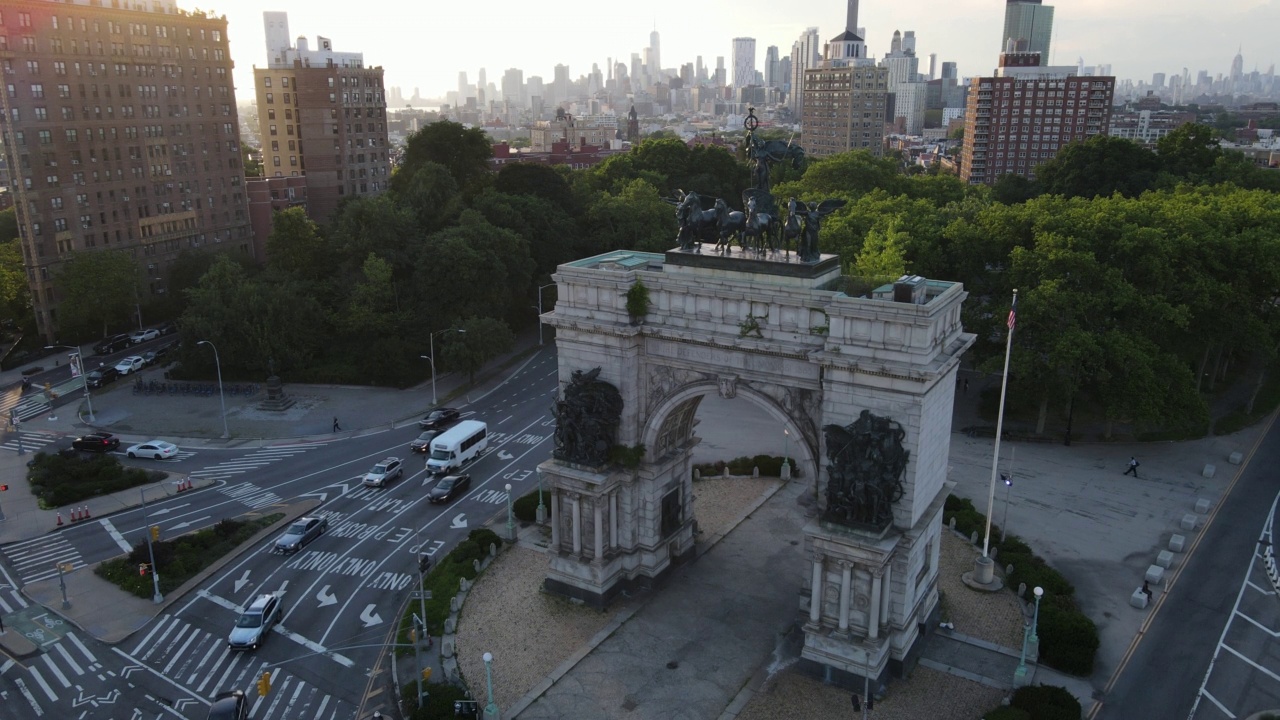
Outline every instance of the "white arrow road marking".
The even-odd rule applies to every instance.
[[[505,461],[514,459],[514,455],[507,453],[504,451],[499,450],[497,455],[499,459]]]
[[[460,513],[454,517],[451,523],[451,528],[467,528],[467,522],[465,518],[465,513]]]
[[[190,505],[190,503],[186,503],[175,506],[171,506],[149,512],[151,516],[155,516],[167,514],[180,508]]]
[[[234,581],[234,586],[235,592],[239,592],[244,585],[248,583],[248,579],[250,574],[250,570],[245,570],[240,578]]]
[[[323,492],[313,492],[311,493],[306,493],[300,496],[303,497],[317,497],[320,503],[324,503],[327,498],[328,494]]]
[[[204,520],[207,520],[211,518],[211,516],[205,516],[189,521],[185,522],[171,526],[171,529],[182,529],[190,526],[195,523],[198,523]]]
[[[289,582],[288,580],[283,580],[278,590],[274,592],[279,596],[282,596],[286,593]]]
[[[380,615],[373,611],[376,606],[373,604],[369,604],[360,615],[360,620],[364,623],[366,628],[379,624],[382,622]]]
[[[98,697],[98,702],[106,704],[113,704],[120,696],[120,691],[114,688],[111,692],[104,696]]]
[[[319,607],[323,607],[337,603],[337,599],[335,594],[327,593],[331,585],[326,585],[321,588],[315,597],[320,602]]]

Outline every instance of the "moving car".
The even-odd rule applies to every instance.
[[[160,332],[154,328],[134,331],[130,336],[130,340],[131,344],[137,344],[158,338],[160,336]]]
[[[465,492],[470,487],[470,474],[459,474],[444,477],[429,491],[428,498],[431,503],[445,503]]]
[[[327,531],[327,519],[319,517],[303,517],[295,521],[277,541],[274,548],[274,552],[285,554],[295,553],[307,544]]]
[[[94,347],[95,354],[100,355],[106,355],[117,351],[127,347],[130,343],[130,336],[127,334],[118,334],[97,343]]]
[[[105,453],[114,450],[119,447],[120,443],[119,438],[110,433],[102,432],[97,433],[91,433],[75,439],[72,443],[72,448],[76,450]]]
[[[146,364],[143,357],[134,355],[136,356],[128,356],[119,361],[114,369],[122,376],[141,370]]]
[[[178,447],[174,444],[158,440],[153,440],[131,446],[127,449],[126,453],[129,458],[142,457],[149,457],[156,460],[171,458],[176,455],[178,451]]]
[[[282,604],[279,597],[273,593],[258,596],[240,616],[228,637],[228,647],[232,649],[241,649],[256,650],[265,640],[271,628],[282,619]]]
[[[457,409],[451,408],[439,408],[432,411],[419,421],[420,428],[425,430],[430,429],[443,429],[457,422],[460,418],[460,413]]]
[[[403,468],[401,460],[395,457],[388,457],[374,466],[363,478],[363,485],[373,487],[382,487],[391,481],[401,477],[403,473]]]
[[[100,388],[120,377],[119,371],[113,366],[103,367],[96,370],[89,372],[86,377],[86,382],[89,388]]]
[[[239,689],[217,693],[208,713],[208,720],[247,720],[248,704],[244,692]]]
[[[428,430],[423,432],[414,440],[410,444],[411,451],[417,453],[426,453],[430,451],[430,444],[432,440],[440,434],[440,431],[434,430]]]

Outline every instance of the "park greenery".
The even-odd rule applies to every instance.
[[[1015,288],[1020,298],[1010,377],[1010,418],[1043,433],[1070,432],[1074,421],[1084,421],[1103,438],[1201,435],[1209,429],[1209,402],[1234,389],[1221,413],[1254,418],[1280,347],[1275,298],[1280,279],[1280,172],[1264,170],[1216,144],[1215,128],[1191,123],[1163,138],[1154,153],[1122,139],[1099,137],[1069,146],[1039,168],[1037,181],[1007,175],[991,188],[964,185],[955,176],[904,172],[901,160],[852,152],[776,170],[774,192],[779,201],[841,199],[847,204],[823,223],[822,251],[841,256],[848,293],[859,294],[906,273],[963,283],[968,294],[962,320],[977,342],[965,359],[990,372],[1000,370],[1007,317]],[[722,198],[737,209],[750,172],[740,152],[661,136],[587,169],[515,163],[490,171],[490,145],[482,131],[443,120],[412,134],[386,194],[346,199],[327,223],[315,224],[298,208],[277,213],[261,266],[233,253],[182,255],[172,269],[168,293],[142,308],[148,319],[177,318],[185,338],[210,340],[217,346],[225,378],[256,380],[274,372],[293,382],[338,382],[405,386],[427,377],[425,355],[434,336],[437,370],[471,372],[512,346],[513,332],[534,324],[538,292],[561,263],[613,250],[663,252],[672,248],[677,229],[669,197],[679,189]],[[88,341],[129,327],[137,297],[137,262],[121,252],[77,253],[63,268],[64,301],[58,315],[65,341]],[[213,353],[188,341],[176,352],[181,375],[212,377]],[[0,261],[0,303],[22,304],[21,274]]]
[[[64,451],[52,453],[38,453],[29,465],[27,479],[41,509],[53,509],[92,498],[163,480],[167,473],[123,466],[114,455],[104,453],[93,454]]]
[[[139,541],[128,554],[100,563],[93,572],[101,577],[140,598],[151,598],[154,592],[151,563],[153,558],[159,573],[159,590],[163,595],[172,592],[266,528],[284,517],[281,512],[259,517],[247,517],[243,519],[225,519],[210,527],[169,540],[163,539],[151,543],[149,548],[147,541]],[[144,564],[148,565],[147,574],[141,574],[138,568]]]

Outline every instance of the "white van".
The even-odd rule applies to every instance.
[[[429,457],[426,466],[429,472],[438,475],[453,471],[476,459],[487,446],[488,438],[486,422],[468,420],[459,423],[431,441]]]

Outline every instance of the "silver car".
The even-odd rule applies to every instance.
[[[256,650],[264,641],[271,628],[282,619],[282,603],[276,594],[265,594],[256,598],[240,616],[228,637],[228,647],[232,649],[241,649]]]
[[[295,521],[277,541],[274,547],[274,552],[285,554],[295,553],[308,543],[327,531],[327,519],[319,517],[303,517]]]
[[[401,460],[395,457],[388,457],[374,466],[363,478],[363,485],[373,487],[382,487],[403,475],[403,468]]]

